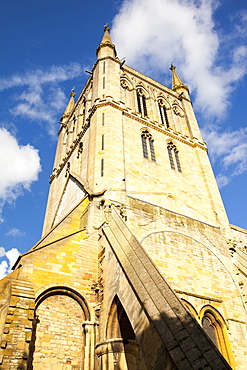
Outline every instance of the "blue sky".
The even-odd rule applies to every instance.
[[[12,0],[6,1],[0,0],[0,45],[1,49],[0,70],[0,269],[0,277],[6,274],[18,255],[26,251],[39,240],[41,232],[54,156],[59,119],[63,112],[73,86],[78,96],[88,76],[84,71],[91,68],[96,58],[95,51],[102,37],[104,24],[108,23],[112,28],[112,38],[116,45],[119,58],[126,58],[126,64],[169,86],[171,82],[169,65],[172,61],[177,67],[177,71],[190,88],[198,121],[208,145],[213,168],[218,181],[230,222],[238,226],[247,228],[247,127],[246,123],[247,115],[246,93],[247,85],[247,9],[245,0],[198,1],[194,0],[106,0],[87,1],[77,0]]]

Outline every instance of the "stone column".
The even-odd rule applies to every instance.
[[[96,354],[99,360],[100,364],[99,369],[102,370],[136,370],[136,359],[138,352],[138,346],[137,342],[133,340],[129,340],[121,338],[112,338],[114,339],[109,339],[102,341],[96,345]]]
[[[93,370],[94,368],[94,354],[95,338],[94,328],[95,324],[94,323],[89,321],[85,321],[83,324],[84,331],[85,335],[84,357],[84,369],[87,370]]]

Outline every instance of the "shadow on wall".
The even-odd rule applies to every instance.
[[[96,345],[96,362],[95,366],[89,369],[101,370],[113,370],[117,369],[126,370],[173,370],[180,369],[184,370],[199,369],[232,369],[222,357],[213,342],[206,335],[193,316],[187,310],[182,324],[177,317],[168,316],[165,312],[154,320],[149,320],[149,324],[134,330],[119,298],[115,295],[109,314],[106,335],[106,339]],[[51,295],[43,301],[46,305],[46,311],[39,310],[40,317],[35,316],[33,327],[29,356],[25,351],[18,365],[17,370],[33,370],[37,367],[47,367],[51,370],[60,367],[64,369],[89,370],[85,362],[83,346],[85,345],[83,326],[85,316],[75,317],[71,310],[66,313],[70,317],[67,322],[55,319],[62,313],[58,309],[60,304],[58,295]],[[77,329],[73,326],[71,336],[71,348],[67,349],[66,345],[61,344],[59,353],[52,333],[49,334],[49,326],[44,327],[43,314],[48,310],[53,312],[51,321],[56,328],[55,336],[62,342],[64,331],[64,327],[70,325],[70,319],[77,322],[79,340],[75,339]],[[64,295],[62,303],[67,312],[72,299]],[[78,346],[77,351],[72,355],[72,346]],[[55,349],[51,356],[48,352]],[[40,340],[44,340],[42,349]],[[207,328],[211,325],[207,320]],[[73,303],[73,308],[78,307]],[[57,308],[53,305],[57,302]],[[208,321],[209,315],[205,315]],[[47,360],[42,364],[43,359]],[[69,359],[73,358],[73,362]]]
[[[109,314],[107,329],[107,339],[102,341],[96,345],[97,363],[96,370],[104,369],[143,370],[154,369],[152,370],[201,369],[232,369],[219,352],[212,340],[205,333],[191,313],[187,310],[182,324],[178,318],[164,314],[155,320],[149,321],[149,325],[144,328],[138,328],[136,336],[129,319],[119,299],[115,295]]]
[[[33,357],[35,349],[36,338],[36,334],[37,326],[40,322],[39,318],[35,316],[33,322],[32,333],[30,345],[29,350],[29,354],[27,362],[27,370],[33,370]]]

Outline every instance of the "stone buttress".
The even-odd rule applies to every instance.
[[[107,26],[97,50],[97,58],[84,87],[76,100],[75,91],[71,92],[68,104],[61,118],[54,166],[50,179],[50,187],[42,237],[31,249],[18,258],[12,273],[0,281],[0,368],[4,370],[20,369],[83,370],[147,370],[228,369],[245,370],[247,365],[246,338],[246,311],[247,231],[229,224],[208,156],[206,144],[203,140],[193,109],[188,88],[179,76],[175,66],[171,65],[172,87],[168,88],[128,66],[118,57]]]

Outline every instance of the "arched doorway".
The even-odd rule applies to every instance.
[[[115,369],[128,370],[136,370],[140,367],[137,367],[139,350],[139,347],[135,339],[135,334],[128,317],[120,301],[116,295],[112,303],[109,313],[106,331],[106,339],[96,345],[96,351],[99,361],[98,365],[100,369],[115,370]],[[141,368],[145,370],[145,367]]]

